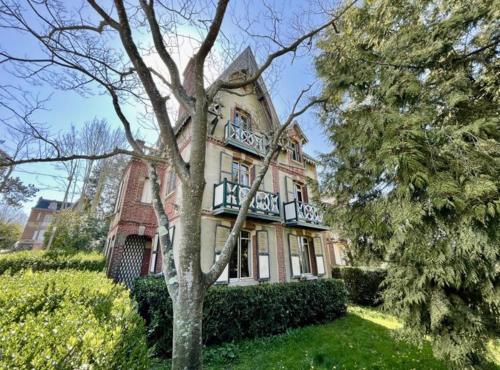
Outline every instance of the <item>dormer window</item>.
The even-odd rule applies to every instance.
[[[48,205],[48,209],[55,210],[57,209],[57,203],[55,202],[50,202],[49,207]]]
[[[293,141],[290,145],[291,155],[292,160],[299,162],[301,161],[300,148],[298,143],[294,142]]]

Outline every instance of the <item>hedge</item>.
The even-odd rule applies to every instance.
[[[34,271],[39,271],[65,269],[87,270],[94,271],[103,271],[105,266],[105,258],[102,253],[94,252],[82,252],[74,254],[52,255],[44,251],[21,251],[12,253],[0,254],[0,275],[8,272],[12,274],[24,269],[30,269]]]
[[[283,333],[286,329],[327,322],[346,313],[347,292],[342,281],[334,279],[322,279],[317,281],[298,282],[238,287],[217,286],[209,288],[204,302],[203,323],[203,340],[205,345],[255,337],[267,336]],[[165,357],[171,355],[172,333],[172,306],[163,277],[146,277],[136,280],[132,294],[138,303],[139,312],[145,320],[148,328],[148,341],[155,355]]]
[[[144,323],[138,314],[127,290],[121,285],[115,284],[102,273],[71,270],[36,272],[27,270],[15,275],[4,274],[0,276],[0,362],[0,369],[147,369],[149,364]]]
[[[380,296],[380,285],[387,275],[386,270],[382,269],[367,269],[355,267],[332,267],[332,277],[343,280],[349,293],[349,300],[353,303],[368,306],[376,306],[382,303]]]

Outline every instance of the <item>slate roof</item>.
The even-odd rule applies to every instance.
[[[60,210],[62,207],[64,202],[56,200],[45,199],[42,197],[40,197],[35,207],[33,208],[44,209],[50,209],[49,207],[51,203],[56,203],[56,210]],[[66,202],[66,208],[70,207],[72,204],[68,202],[67,204]]]

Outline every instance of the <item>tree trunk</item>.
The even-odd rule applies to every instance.
[[[202,334],[203,302],[205,294],[205,289],[201,267],[201,207],[204,184],[200,185],[189,184],[183,186],[180,222],[183,227],[179,249],[177,274],[178,288],[176,296],[172,299],[174,316],[173,331],[173,347],[172,370],[202,369]]]
[[[179,289],[177,302],[173,306],[173,347],[172,370],[185,370],[190,369],[197,370],[202,368],[202,331],[203,305],[204,295],[199,288],[197,292],[186,289]]]

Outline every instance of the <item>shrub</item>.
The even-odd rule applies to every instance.
[[[143,321],[136,311],[128,292],[123,286],[115,284],[102,273],[72,270],[41,272],[33,272],[28,270],[15,275],[0,275],[0,368],[47,369],[81,369],[85,368],[112,369],[143,369],[148,367],[148,355]]]
[[[248,338],[273,335],[282,333],[291,328],[330,321],[346,312],[347,291],[340,280],[329,279],[324,280],[275,284],[267,284],[243,287],[230,287],[216,286],[209,289],[206,296],[204,305],[203,328],[204,344],[212,344]],[[163,278],[153,277],[146,277],[136,280],[132,294],[138,302],[139,312],[145,318],[148,329],[148,340],[153,351],[157,355],[166,357],[171,354],[172,332],[172,304]]]
[[[87,212],[70,209],[65,209],[55,216],[44,236],[44,245],[48,247],[53,228],[56,227],[53,240],[50,248],[51,252],[75,253],[79,251],[101,251],[103,250],[109,227],[108,221],[102,220],[93,216]]]
[[[349,293],[349,300],[354,303],[369,306],[375,306],[381,304],[380,294],[381,292],[380,285],[385,278],[387,270],[381,269],[372,270],[355,267],[332,267],[332,277],[344,280],[347,289]]]
[[[103,271],[105,266],[105,258],[103,254],[95,252],[89,253],[78,253],[71,255],[50,255],[44,251],[21,251],[12,253],[0,254],[0,275],[8,272],[12,274],[24,269],[30,269],[34,271],[65,269],[87,270],[96,271]]]

